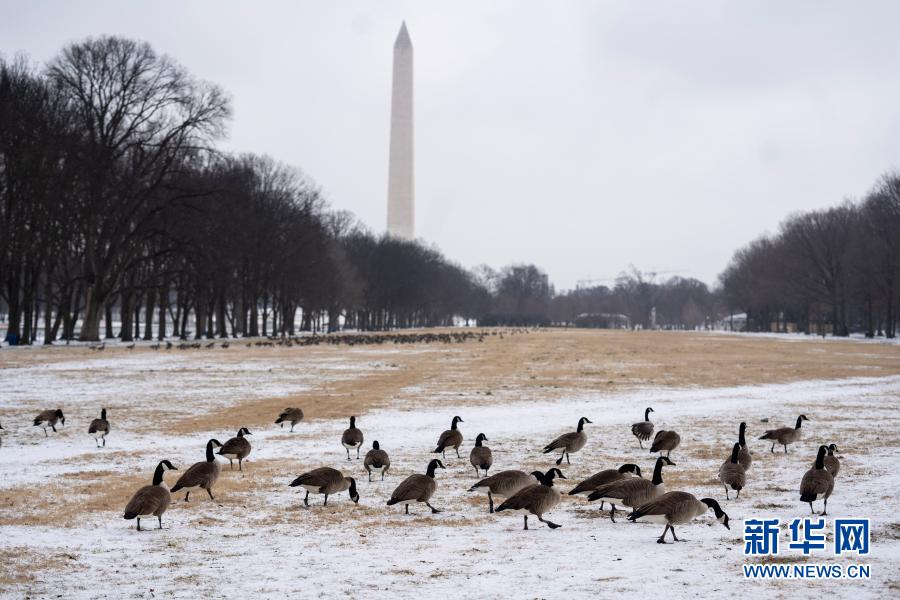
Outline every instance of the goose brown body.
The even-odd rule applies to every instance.
[[[654,424],[649,419],[649,412],[656,412],[651,408],[649,407],[645,409],[645,417],[644,421],[634,423],[631,427],[632,434],[639,440],[639,444],[643,449],[643,441],[648,441],[654,430]]]
[[[523,488],[529,485],[532,485],[539,482],[537,476],[541,473],[537,471],[530,474],[520,470],[506,470],[494,474],[481,480],[471,487],[468,491],[482,492],[488,495],[490,513],[494,513],[494,506],[493,497],[497,496],[505,499],[510,497]]]
[[[206,447],[206,460],[194,464],[185,471],[172,487],[171,492],[175,493],[183,489],[186,490],[185,502],[189,501],[190,492],[197,489],[206,490],[211,500],[215,500],[212,490],[220,475],[221,469],[214,455],[214,448],[223,446],[217,439],[210,439]]]
[[[381,474],[382,481],[385,474],[390,467],[390,458],[386,451],[381,449],[378,441],[374,441],[372,449],[368,451],[364,459],[363,465],[367,472],[370,482],[372,477],[373,472]]]
[[[287,408],[281,412],[275,422],[275,424],[279,424],[283,429],[283,424],[286,422],[290,423],[290,431],[293,432],[295,425],[304,419],[304,414],[302,409],[298,408]]]
[[[46,431],[48,427],[52,429],[52,431],[56,432],[55,424],[60,423],[65,426],[65,418],[61,409],[49,409],[43,411],[36,416],[33,422],[33,425],[42,427],[46,437],[48,435]]]
[[[744,468],[739,461],[739,455],[741,448],[739,442],[734,444],[730,458],[723,463],[719,469],[718,478],[721,483],[725,486],[726,492],[726,499],[729,499],[729,489],[737,491],[737,499],[740,495],[740,492],[746,484],[746,476]]]
[[[652,453],[660,452],[658,453],[666,452],[666,456],[670,457],[670,452],[680,445],[681,437],[676,431],[660,430],[654,438],[650,451]]]
[[[105,408],[102,408],[100,418],[94,419],[91,422],[88,429],[88,434],[93,436],[99,447],[100,441],[102,438],[102,444],[105,448],[105,438],[110,431],[110,425],[107,419],[107,412]]]
[[[655,463],[653,475],[651,480],[636,477],[619,480],[599,487],[588,496],[589,501],[600,500],[611,504],[611,520],[615,522],[616,505],[621,505],[633,508],[646,503],[666,492],[662,476],[663,465],[676,465],[666,457],[660,456]]]
[[[663,494],[655,499],[636,508],[628,519],[634,522],[643,521],[665,523],[666,527],[657,542],[665,544],[665,536],[670,528],[672,532],[673,540],[680,541],[675,534],[674,525],[685,524],[706,513],[709,509],[713,509],[717,520],[730,531],[729,518],[714,499],[706,498],[699,500],[688,492],[674,491]]]
[[[492,465],[492,452],[490,448],[483,445],[483,441],[488,441],[485,434],[481,433],[477,436],[475,445],[470,452],[470,462],[476,470],[476,477],[480,475],[479,471],[483,469],[485,477],[489,469]]]
[[[137,530],[141,532],[140,519],[156,516],[159,522],[159,529],[163,528],[161,518],[171,503],[171,495],[163,480],[163,473],[167,470],[176,470],[169,460],[163,460],[158,465],[154,473],[152,484],[139,488],[125,507],[124,516],[125,520],[137,519]]]
[[[409,504],[414,502],[426,504],[434,513],[442,512],[432,506],[429,501],[437,489],[437,485],[434,477],[436,468],[445,468],[441,461],[434,459],[429,463],[425,474],[414,474],[409,476],[398,485],[387,502],[388,506],[400,503],[406,504],[405,513],[409,514]]]
[[[453,447],[459,459],[459,448],[463,441],[462,433],[457,428],[457,424],[464,421],[459,416],[455,416],[452,420],[450,429],[441,433],[436,446],[432,453],[441,453],[445,458],[445,450]]]
[[[236,437],[231,438],[225,442],[219,450],[218,454],[229,459],[230,466],[233,468],[233,460],[239,460],[239,470],[242,470],[242,462],[250,453],[252,448],[250,442],[243,436],[252,434],[245,426],[237,431]]]
[[[576,431],[561,435],[548,444],[543,448],[542,452],[546,454],[558,449],[562,453],[556,462],[557,466],[561,464],[564,457],[569,465],[570,463],[569,454],[579,451],[586,445],[587,437],[586,433],[583,428],[585,423],[592,423],[589,419],[582,417],[578,422]]]
[[[359,452],[364,440],[364,436],[362,431],[356,427],[356,416],[350,416],[350,427],[343,432],[341,442],[347,453],[347,460],[351,460],[350,453],[350,449],[356,449],[357,459],[359,459]]]
[[[796,442],[802,438],[802,422],[809,419],[804,415],[799,415],[796,421],[795,428],[785,427],[766,431],[759,439],[764,440],[772,440],[772,444],[770,452],[774,453],[774,448],[776,444],[783,445],[785,454],[787,451],[787,446]]]
[[[308,498],[310,492],[325,495],[323,506],[327,506],[328,496],[337,493],[349,490],[350,499],[357,504],[360,496],[357,491],[355,479],[351,477],[345,477],[341,471],[330,467],[320,467],[300,475],[291,483],[289,487],[302,487],[307,491],[304,500],[304,505],[309,506]]]
[[[825,467],[824,460],[828,450],[826,446],[820,446],[817,456],[815,465],[805,473],[801,481],[800,488],[800,501],[809,503],[811,511],[814,514],[813,502],[817,500],[824,500],[824,506],[821,515],[827,515],[827,502],[834,489],[834,478]]]
[[[495,511],[500,512],[508,510],[524,512],[524,529],[528,530],[528,514],[535,515],[539,521],[546,523],[552,530],[561,526],[557,524],[546,520],[542,516],[557,506],[561,499],[561,494],[553,485],[554,477],[565,478],[558,468],[552,468],[545,474],[535,473],[540,475],[539,479],[540,483],[524,487],[503,502]]]

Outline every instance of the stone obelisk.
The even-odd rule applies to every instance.
[[[414,125],[413,94],[413,48],[404,20],[394,44],[389,166],[387,228],[388,234],[405,239],[415,238],[414,225]]]

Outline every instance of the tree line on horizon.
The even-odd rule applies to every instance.
[[[697,279],[676,277],[660,282],[632,267],[613,284],[557,293],[545,272],[533,264],[516,264],[497,270],[484,265],[468,270],[447,259],[436,247],[370,232],[350,213],[331,209],[315,184],[298,169],[261,155],[223,153],[215,149],[231,116],[230,100],[221,87],[197,80],[168,56],[158,54],[146,43],[106,35],[69,44],[42,68],[22,58],[0,61],[0,312],[8,315],[6,342],[28,344],[38,340],[146,339],[292,335],[299,331],[375,330],[460,324],[538,326],[709,328],[731,311],[747,312],[743,329],[754,331],[784,330],[792,322],[803,332],[828,322],[839,335],[864,328],[867,334],[894,336],[896,307],[898,179],[887,177],[864,202],[791,217],[776,236],[765,236],[737,252],[714,290]]]
[[[900,174],[885,174],[860,202],[847,201],[826,209],[798,213],[786,218],[775,234],[762,236],[737,251],[720,277],[720,293],[726,307],[746,314],[745,331],[787,331],[793,328],[801,332],[845,336],[855,332],[870,337],[882,336],[893,339],[896,335],[900,273]]]

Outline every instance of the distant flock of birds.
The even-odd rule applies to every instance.
[[[658,453],[650,480],[644,479],[639,465],[630,463],[595,473],[568,491],[569,495],[586,495],[589,502],[601,501],[600,510],[609,502],[611,519],[614,523],[618,506],[630,508],[627,520],[665,524],[665,529],[657,541],[663,544],[669,530],[676,542],[675,526],[686,524],[711,509],[717,521],[730,530],[729,519],[717,500],[707,497],[699,499],[684,491],[666,491],[662,474],[664,466],[675,466],[670,455],[680,444],[680,435],[674,431],[661,430],[656,432],[649,416],[654,409],[647,407],[643,420],[630,426],[641,447],[652,438],[650,453]],[[559,452],[556,466],[545,471],[506,470],[487,476],[494,462],[486,434],[480,432],[468,457],[477,477],[485,476],[468,490],[487,494],[489,513],[510,511],[523,515],[526,531],[530,514],[553,530],[561,526],[543,517],[560,503],[561,493],[554,485],[555,480],[566,478],[558,467],[586,445],[587,437],[584,427],[591,420],[581,417],[575,431],[563,434],[542,448],[544,454]],[[207,443],[205,460],[194,464],[185,471],[170,490],[163,481],[165,471],[177,469],[169,460],[161,460],[155,470],[151,484],[140,488],[125,507],[124,519],[136,519],[137,530],[141,530],[140,520],[156,517],[162,529],[162,517],[171,503],[171,494],[184,490],[187,503],[192,491],[205,490],[213,500],[213,488],[220,475],[220,466],[215,453],[242,468],[242,461],[251,453],[250,431],[242,426],[235,436],[224,443],[212,438]],[[812,467],[804,473],[800,483],[800,498],[815,515],[813,501],[824,501],[822,515],[827,514],[827,502],[834,489],[834,482],[840,468],[836,445],[820,446]],[[321,467],[299,475],[289,486],[305,489],[304,505],[309,506],[309,494],[323,495],[326,506],[329,496],[346,491],[355,504],[360,498],[355,478],[330,467]],[[434,513],[442,512],[430,503],[437,488],[436,469],[446,469],[442,460],[435,458],[429,462],[424,472],[409,475],[393,491],[387,505],[403,504],[408,515],[410,504],[423,504]],[[746,423],[741,422],[738,431],[738,440],[717,473],[729,501],[731,490],[739,497],[754,459],[746,444]],[[776,445],[782,445],[787,455],[788,446],[800,440],[805,415],[799,415],[794,426],[768,430],[759,439],[773,442],[770,451],[774,454]],[[391,465],[389,454],[375,440],[362,461],[370,482],[375,474],[383,480]],[[446,460],[447,450],[453,450],[459,459],[463,436],[457,425],[464,420],[454,415],[449,429],[441,433],[433,452]],[[358,460],[365,437],[353,417],[340,439],[350,462],[353,449]],[[88,430],[98,447],[105,446],[110,427],[105,408],[90,424]],[[42,411],[34,420],[34,425],[56,432],[56,424],[66,425],[62,409]],[[289,424],[291,433],[304,416],[301,408],[287,408],[278,415],[275,424]],[[495,508],[494,498],[504,500]]]
[[[505,337],[530,332],[525,328],[514,328],[509,330],[475,331],[458,331],[438,333],[380,333],[321,335],[314,334],[307,336],[268,336],[264,339],[244,342],[246,347],[281,347],[331,345],[345,345],[349,346],[366,345],[434,343],[450,344],[471,341],[483,342],[488,336],[498,336],[501,340]],[[216,341],[204,342],[196,341],[192,342],[184,341],[177,343],[166,341],[152,344],[147,347],[153,350],[170,350],[174,348],[179,350],[200,349],[212,349],[216,347]],[[106,347],[106,342],[88,346],[92,351],[103,351]],[[219,347],[225,349],[230,348],[231,342],[221,341]],[[123,347],[129,350],[135,349],[136,341]]]

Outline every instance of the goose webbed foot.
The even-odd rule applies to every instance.
[[[431,509],[432,513],[433,514],[437,514],[442,512],[442,510],[437,509],[431,505],[429,504],[431,503],[425,502],[426,506]]]
[[[539,521],[540,521],[548,525],[549,528],[554,529],[561,527],[561,525],[552,522],[548,520],[543,519],[542,517],[538,517]]]

